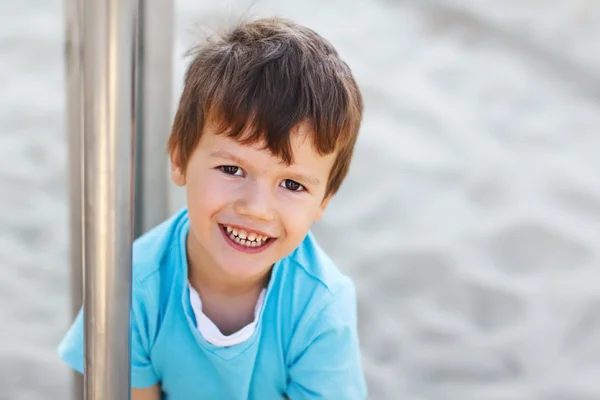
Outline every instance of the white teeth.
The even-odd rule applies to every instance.
[[[247,231],[240,229],[238,232],[238,229],[229,226],[225,226],[227,232],[232,240],[239,244],[249,247],[258,247],[263,245],[269,237],[258,234],[254,232],[247,233]]]

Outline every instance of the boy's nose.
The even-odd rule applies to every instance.
[[[240,215],[257,220],[268,221],[266,222],[274,220],[273,193],[266,185],[262,185],[257,183],[246,185],[241,195],[234,204],[234,211]]]

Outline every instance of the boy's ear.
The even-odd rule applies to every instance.
[[[178,186],[184,186],[186,182],[185,179],[185,175],[182,168],[180,163],[178,154],[175,151],[171,156],[171,178],[174,184]]]
[[[332,197],[332,195],[328,195],[322,202],[320,205],[318,210],[314,221],[316,222],[320,220],[321,220],[322,216]]]

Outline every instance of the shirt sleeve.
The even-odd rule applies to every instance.
[[[367,398],[367,390],[361,364],[360,348],[357,331],[356,302],[356,295],[354,285],[350,282],[334,295],[330,302],[299,328],[299,333],[292,348],[293,358],[288,368],[289,378],[287,394],[290,400],[336,399],[343,400],[363,400]]]
[[[131,386],[137,388],[149,387],[157,383],[159,379],[152,365],[150,357],[150,350],[151,346],[148,333],[148,317],[144,309],[143,304],[144,293],[142,288],[134,283],[132,298],[131,327],[130,329],[131,337],[130,347],[131,356],[130,360],[131,364]],[[80,373],[84,374],[84,317],[82,308],[59,345],[58,350],[59,355],[67,364]]]

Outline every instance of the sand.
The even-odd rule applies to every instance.
[[[594,0],[416,1],[272,1],[259,2],[251,9],[254,14],[278,13],[305,23],[329,38],[351,65],[365,93],[366,115],[350,176],[315,232],[340,267],[355,279],[360,299],[360,326],[364,363],[372,399],[439,400],[591,400],[600,398],[600,252],[600,5]],[[68,399],[71,373],[57,357],[55,348],[69,323],[67,192],[62,1],[23,0],[0,3],[0,346],[0,400]],[[249,2],[177,1],[174,91],[174,102],[181,85],[185,62],[180,56],[192,41],[191,25],[225,20]],[[183,205],[182,192],[171,188],[172,211]]]

